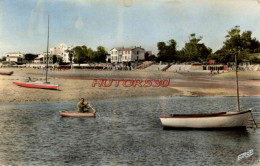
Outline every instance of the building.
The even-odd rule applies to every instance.
[[[62,58],[62,62],[69,63],[70,63],[69,55],[70,53],[73,54],[72,59],[73,61],[74,57],[75,53],[74,53],[72,45],[71,47],[70,47],[63,43],[59,45],[59,46],[51,48],[50,48],[49,52],[50,50],[50,55],[56,55],[61,57]]]
[[[131,62],[135,61],[144,60],[145,60],[145,49],[141,48],[141,46],[139,47],[129,48],[119,47],[115,47],[110,50],[110,52],[111,54],[107,56],[107,63],[110,59],[111,63],[114,63]]]
[[[22,61],[24,58],[24,54],[23,54],[19,52],[20,53],[7,53],[6,57],[6,61],[11,62],[22,62]]]
[[[42,55],[38,55],[38,57],[34,59],[33,63],[36,64],[43,64],[43,55],[41,54]]]
[[[38,57],[34,59],[34,64],[46,64],[47,62],[47,52],[43,52],[45,53],[38,55]],[[48,58],[48,64],[53,64],[53,59],[54,55],[51,55],[49,51]],[[58,54],[57,56],[56,54],[57,58],[61,58]]]

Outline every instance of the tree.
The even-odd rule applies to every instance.
[[[88,60],[87,53],[87,47],[85,46],[78,46],[73,49],[75,52],[75,63],[80,63],[78,64],[86,62]]]
[[[54,65],[57,61],[58,60],[57,55],[53,55],[53,63]]]
[[[74,58],[75,63],[81,63],[98,62],[105,62],[106,57],[107,53],[107,52],[103,46],[101,46],[97,47],[97,51],[92,50],[91,48],[87,48],[87,46],[78,46],[74,48],[73,51],[75,51],[75,60]]]
[[[37,57],[39,56],[35,54],[28,53],[24,55],[26,61],[31,62],[32,61]]]
[[[199,61],[201,62],[207,60],[207,57],[211,54],[212,50],[212,49],[206,46],[205,45],[204,43],[200,43],[200,42],[202,39],[202,37],[201,36],[197,38],[195,33],[192,33],[189,38],[189,42],[185,43],[185,45],[181,52],[179,52],[179,56],[183,56],[178,58],[183,62],[186,61]]]
[[[147,57],[147,61],[157,61],[157,57],[154,55],[150,55],[152,56]]]
[[[106,60],[106,55],[108,54],[104,47],[102,46],[98,46],[96,54],[96,58],[95,58],[97,62],[105,62]]]
[[[177,44],[175,40],[173,39],[172,39],[168,41],[167,44],[164,42],[159,42],[157,43],[157,47],[159,51],[158,54],[158,61],[169,62],[171,62],[177,59],[177,53],[176,46]]]
[[[226,39],[222,48],[214,53],[216,56],[213,57],[217,58],[218,56],[218,62],[226,64],[228,62],[234,62],[235,56],[236,55],[238,55],[237,58],[238,61],[249,60],[249,53],[255,53],[260,52],[260,45],[259,41],[256,40],[256,38],[252,38],[252,33],[251,31],[247,31],[241,32],[240,27],[236,26],[230,30],[226,36]]]
[[[2,57],[1,59],[0,57],[0,61],[6,61],[6,57]]]

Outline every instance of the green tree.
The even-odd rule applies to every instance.
[[[97,63],[98,62],[105,62],[106,60],[106,55],[108,54],[104,47],[102,46],[98,46],[96,54],[96,59],[95,57]]]
[[[88,61],[89,58],[87,56],[88,50],[86,46],[78,46],[73,49],[75,52],[75,63],[80,63],[78,64],[83,63],[87,61]]]
[[[74,58],[75,63],[81,63],[98,62],[105,62],[106,57],[107,53],[107,52],[103,46],[101,46],[97,47],[97,51],[92,50],[91,48],[87,48],[87,46],[78,46],[73,49],[75,52],[75,60]]]
[[[192,33],[189,38],[189,42],[185,43],[185,45],[181,52],[178,54],[183,57],[179,57],[179,58],[182,62],[185,61],[199,61],[201,62],[207,60],[208,56],[211,54],[212,50],[212,49],[206,46],[205,45],[204,43],[200,43],[200,42],[202,39],[202,37],[201,36],[197,38],[195,33]]]
[[[257,38],[252,38],[252,33],[251,31],[247,31],[241,32],[240,27],[236,26],[230,30],[226,36],[226,39],[222,48],[214,53],[215,54],[214,58],[218,59],[218,63],[222,63],[226,64],[228,62],[234,62],[234,59],[235,55],[240,55],[236,57],[238,61],[249,60],[249,54],[251,53],[255,53],[260,52],[260,44],[258,40],[255,39]]]
[[[176,46],[177,44],[175,40],[173,39],[172,39],[168,41],[167,44],[164,42],[159,42],[157,43],[157,47],[159,51],[158,54],[158,61],[169,62],[171,62],[177,59],[177,53]]]
[[[157,57],[154,55],[152,55],[148,57],[147,60],[148,61],[157,61]]]
[[[33,61],[37,56],[38,58],[38,55],[29,53],[28,53],[24,55],[26,61],[29,62]]]

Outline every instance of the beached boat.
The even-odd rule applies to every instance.
[[[48,81],[48,65],[49,61],[48,63],[49,57],[48,59],[49,47],[49,15],[48,18],[48,29],[47,46],[47,56],[46,60],[47,59],[46,65],[45,69],[46,67],[46,77],[45,82],[33,81],[31,81],[30,78],[28,82],[13,82],[13,84],[17,84],[16,85],[28,88],[32,88],[45,89],[49,89],[56,90],[58,89],[58,85],[50,84]]]
[[[211,113],[205,114],[175,114],[168,116],[164,116],[160,117],[161,122],[164,127],[181,128],[223,128],[242,127],[246,127],[248,121],[251,115],[251,110],[247,110],[247,111],[236,112],[238,111],[230,112]]]
[[[60,113],[61,116],[66,117],[95,117],[96,115],[96,113],[95,112],[91,113],[85,113],[71,112],[66,112],[68,111],[61,110]]]
[[[10,72],[6,72],[0,71],[0,75],[11,75],[15,72],[12,71]]]
[[[17,84],[16,85],[28,88],[32,88],[45,89],[57,90],[58,89],[58,85],[55,85],[44,82],[39,82],[35,81],[37,82],[13,82],[13,84]]]

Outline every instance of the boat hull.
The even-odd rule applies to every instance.
[[[11,75],[15,72],[12,71],[10,72],[1,72],[0,70],[0,75]]]
[[[32,88],[45,89],[49,89],[56,90],[58,89],[58,85],[48,84],[40,82],[13,82],[13,84],[17,84],[16,85],[28,88]]]
[[[84,113],[72,112],[68,112],[61,110],[60,113],[61,116],[66,117],[94,117],[97,115],[94,113]]]
[[[179,115],[174,115],[166,117],[160,117],[161,122],[164,127],[179,128],[202,128],[200,129],[207,128],[225,128],[242,127],[246,127],[248,121],[251,115],[251,110],[247,110],[249,111],[237,112],[226,112],[210,114],[199,114]]]

